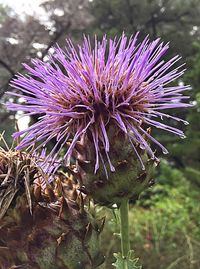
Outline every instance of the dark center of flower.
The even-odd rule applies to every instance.
[[[109,107],[108,109],[104,103],[95,103],[93,106],[93,108],[95,112],[94,113],[94,117],[96,121],[99,117],[101,114],[104,118],[105,117],[107,116],[109,112]]]

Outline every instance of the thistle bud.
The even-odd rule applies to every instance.
[[[90,197],[94,199],[94,201],[102,205],[111,206],[115,204],[119,205],[124,198],[135,201],[143,190],[151,186],[153,181],[154,169],[158,163],[158,158],[154,159],[150,158],[146,151],[140,148],[139,145],[134,146],[123,133],[120,132],[111,127],[108,132],[109,140],[112,141],[109,152],[114,170],[109,169],[110,165],[108,161],[103,163],[95,174],[93,168],[95,164],[95,150],[91,140],[85,137],[77,143],[86,149],[83,151],[79,151],[80,146],[76,147],[76,151],[74,154],[74,158],[76,158],[76,164],[77,178],[75,174],[74,176],[79,182],[81,190]],[[101,147],[99,153],[104,158],[105,153]],[[134,147],[135,151],[132,151]]]

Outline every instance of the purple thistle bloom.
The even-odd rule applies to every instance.
[[[96,154],[95,172],[99,169],[102,147],[112,172],[115,170],[109,157],[110,142],[107,130],[110,125],[114,125],[126,134],[136,154],[140,158],[135,146],[138,145],[143,149],[154,159],[154,153],[145,139],[144,135],[162,149],[163,153],[167,153],[166,148],[162,145],[147,132],[144,126],[152,126],[175,134],[184,138],[184,133],[180,130],[160,122],[159,119],[164,117],[187,123],[183,120],[161,112],[166,109],[187,107],[191,105],[182,102],[190,97],[181,94],[191,87],[182,85],[174,86],[167,85],[183,74],[182,66],[172,68],[181,57],[176,56],[168,61],[160,60],[168,49],[168,44],[160,43],[160,39],[150,42],[147,36],[140,45],[136,43],[138,34],[128,39],[124,34],[119,40],[107,40],[105,36],[101,42],[96,39],[94,49],[91,48],[90,39],[85,37],[82,47],[78,46],[77,51],[71,41],[67,39],[67,47],[65,51],[56,46],[54,55],[49,55],[49,62],[43,62],[37,59],[32,60],[33,68],[24,63],[29,75],[18,74],[16,79],[10,84],[23,93],[8,93],[26,100],[24,104],[8,104],[9,110],[22,111],[29,115],[41,114],[39,121],[23,131],[14,133],[15,138],[25,134],[17,149],[31,146],[39,141],[36,151],[47,144],[51,139],[56,138],[57,142],[50,154],[55,159],[71,138],[71,142],[64,157],[69,160],[76,143],[83,134],[91,134]]]

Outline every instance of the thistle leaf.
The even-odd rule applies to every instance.
[[[128,262],[128,269],[142,269],[142,266],[138,265],[138,261],[139,259],[134,257],[134,251],[130,250],[132,251],[129,251],[127,258]],[[116,257],[116,262],[113,264],[111,264],[117,268],[115,269],[123,269],[124,267],[123,268],[124,259],[121,253],[114,253],[115,259]]]

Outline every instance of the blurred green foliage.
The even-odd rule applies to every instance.
[[[143,193],[137,204],[131,206],[130,215],[131,246],[135,251],[135,256],[140,258],[140,262],[143,266],[142,269],[200,269],[200,235],[199,231],[200,219],[199,191],[184,174],[183,172],[175,168],[172,168],[168,162],[162,161],[160,165],[159,173],[157,176],[157,184],[152,188]],[[107,225],[103,235],[103,247],[104,251],[107,255],[107,261],[100,269],[111,269],[110,265],[113,261],[112,253],[116,251],[120,247],[119,232],[117,227],[118,217],[113,217],[112,212],[109,212]],[[117,240],[118,245],[115,244]]]

